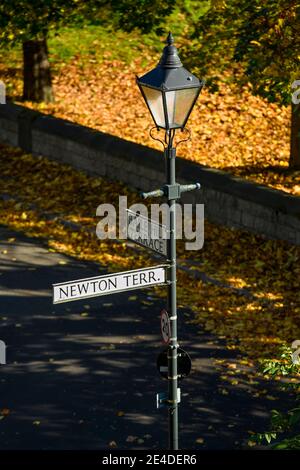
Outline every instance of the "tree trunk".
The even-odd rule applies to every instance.
[[[23,42],[23,71],[24,75],[23,90],[23,99],[36,102],[51,102],[54,100],[53,96],[51,75],[50,71],[50,67],[48,59],[48,51],[46,38],[42,40],[32,40]]]
[[[291,130],[291,136],[290,159],[290,168],[296,169],[300,169],[300,104],[296,104],[292,103],[292,107]]]

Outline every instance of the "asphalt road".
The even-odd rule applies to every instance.
[[[83,263],[66,256],[48,251],[43,242],[0,227],[0,337],[7,345],[7,363],[0,366],[0,449],[106,449],[110,447],[121,449],[166,449],[168,440],[167,417],[166,410],[156,410],[156,392],[166,391],[167,383],[159,377],[156,367],[157,354],[163,349],[160,331],[160,310],[165,306],[163,300],[153,298],[151,289],[130,292],[52,306],[51,284],[58,282],[89,277],[100,273],[100,268],[92,263]],[[199,327],[189,322],[190,313],[179,311],[179,329],[180,345],[192,356],[193,368],[191,375],[181,383],[182,402],[180,406],[180,448],[185,449],[230,449],[246,447],[250,429],[260,431],[267,429],[270,409],[283,407],[287,398],[269,385],[270,392],[278,398],[276,403],[261,397],[256,399],[249,392],[249,385],[231,386],[227,395],[219,393],[223,384],[212,360],[218,358],[234,358],[236,353],[227,350],[222,342],[212,335],[202,332]],[[259,387],[267,387],[263,382]],[[13,237],[15,241],[7,241]]]

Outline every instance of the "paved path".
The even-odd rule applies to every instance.
[[[163,348],[161,343],[159,313],[164,304],[162,300],[152,298],[153,292],[149,289],[52,306],[51,283],[93,276],[100,273],[98,265],[78,261],[60,254],[49,252],[43,243],[0,227],[0,337],[7,345],[7,365],[0,365],[0,410],[9,409],[10,413],[0,420],[0,449],[101,449],[116,445],[120,449],[150,448],[167,449],[167,422],[165,410],[156,410],[155,393],[166,390],[166,382],[159,377],[156,368],[156,357]],[[218,358],[234,358],[236,354],[227,350],[222,342],[189,323],[188,312],[180,312],[179,329],[180,345],[190,353],[193,363],[193,373],[181,383],[182,401],[180,408],[180,446],[185,449],[202,448],[211,449],[242,448],[248,440],[248,430],[264,430],[269,422],[269,409],[283,407],[283,400],[274,402],[263,398],[253,398],[247,391],[249,385],[227,387],[229,394],[224,396],[219,390],[224,386],[212,360]],[[269,386],[270,392],[278,397],[285,398]],[[13,237],[15,242],[7,241]]]

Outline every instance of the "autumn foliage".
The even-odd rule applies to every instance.
[[[252,234],[219,226],[206,222],[204,248],[200,251],[185,251],[183,243],[178,242],[178,296],[180,311],[193,312],[192,321],[226,339],[229,348],[237,348],[250,358],[272,357],[283,343],[290,343],[300,336],[300,297],[299,288],[300,266],[300,248],[284,242],[268,240]],[[153,262],[149,251],[139,247],[130,249],[125,241],[97,239],[95,231],[98,220],[95,214],[98,204],[106,202],[118,205],[118,194],[127,195],[129,205],[140,200],[139,195],[120,183],[113,183],[98,177],[90,177],[68,166],[39,157],[24,154],[19,150],[0,145],[0,169],[2,177],[0,184],[1,203],[0,214],[2,223],[31,235],[45,238],[50,250],[60,251],[80,259],[92,260],[106,266],[111,272],[141,267]],[[165,289],[157,289],[158,295],[165,296]],[[200,278],[203,273],[208,277],[205,282]]]

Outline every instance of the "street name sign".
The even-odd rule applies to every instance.
[[[53,284],[53,303],[55,304],[104,295],[117,293],[119,292],[158,285],[167,283],[167,272],[168,265],[161,265],[152,267],[106,275],[71,281],[64,283]]]
[[[140,214],[127,209],[127,234],[128,238],[136,243],[141,245],[152,250],[161,255],[167,257],[167,244],[168,232],[166,227]]]

